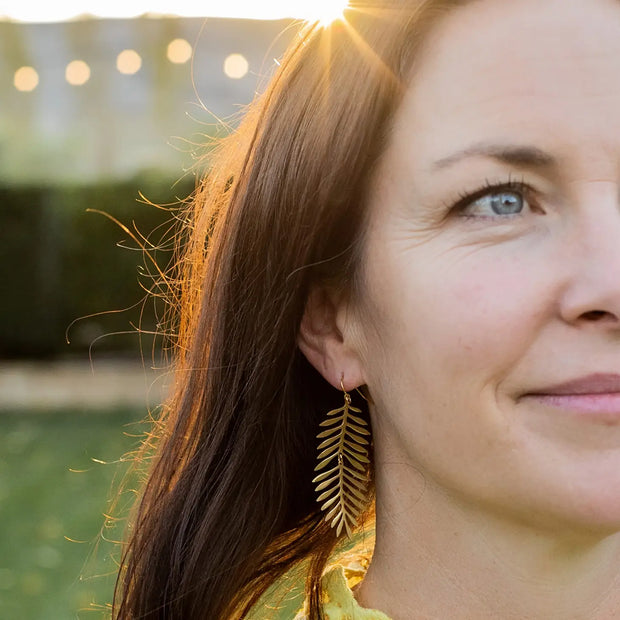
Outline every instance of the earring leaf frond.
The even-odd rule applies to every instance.
[[[320,423],[320,427],[330,427],[317,435],[317,439],[323,440],[318,447],[318,464],[315,468],[316,473],[322,470],[336,459],[336,465],[316,476],[312,482],[317,484],[315,491],[319,494],[317,500],[321,504],[321,510],[326,513],[324,519],[336,528],[336,537],[341,535],[343,528],[350,539],[359,515],[365,508],[367,500],[367,484],[366,465],[369,465],[368,451],[370,432],[367,428],[368,422],[353,413],[361,413],[361,409],[352,406],[349,394],[345,392],[345,402],[343,406],[328,412],[328,418]]]

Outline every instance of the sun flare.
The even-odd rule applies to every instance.
[[[318,21],[322,26],[327,27],[336,21],[343,18],[345,9],[349,6],[349,0],[314,0],[308,7],[306,12],[305,19],[314,22]]]

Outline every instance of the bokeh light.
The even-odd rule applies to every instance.
[[[32,66],[22,66],[14,73],[14,85],[17,90],[24,92],[33,91],[37,86],[39,82],[39,77],[37,72]]]
[[[170,42],[167,47],[167,57],[170,62],[177,64],[182,64],[187,62],[191,58],[192,52],[192,47],[186,39],[177,38]]]
[[[249,70],[249,64],[246,58],[241,54],[235,53],[230,55],[225,59],[224,66],[224,72],[230,79],[240,79],[246,76]]]
[[[66,81],[71,85],[78,86],[85,84],[89,80],[91,72],[87,63],[81,60],[74,60],[67,65],[65,72]]]
[[[129,75],[137,73],[140,69],[142,65],[142,58],[135,50],[131,49],[124,50],[118,55],[116,63],[117,68],[120,73]]]

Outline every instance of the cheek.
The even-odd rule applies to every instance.
[[[399,267],[376,263],[372,298],[374,335],[368,358],[377,394],[372,391],[382,440],[382,457],[410,459],[425,472],[433,471],[446,481],[467,462],[482,480],[485,462],[491,468],[500,446],[510,449],[516,440],[497,400],[501,383],[524,357],[544,322],[541,307],[550,306],[543,298],[545,283],[532,281],[529,266],[515,261],[486,261],[481,254],[456,259],[448,252],[445,262],[419,259],[399,263]],[[456,461],[441,454],[460,455]]]
[[[484,251],[435,252],[419,247],[426,252],[393,254],[386,252],[373,263],[370,286],[370,308],[371,342],[366,360],[369,384],[379,412],[388,412],[391,430],[385,429],[393,438],[415,437],[431,444],[458,444],[473,432],[482,440],[489,426],[496,439],[498,425],[502,427],[501,436],[508,438],[507,420],[489,420],[498,414],[498,398],[503,400],[502,384],[527,356],[533,344],[539,339],[553,312],[555,291],[546,271],[534,266],[535,256],[529,253],[525,260],[514,256],[502,256],[498,248],[488,248]]]
[[[453,260],[448,257],[448,264],[440,265],[427,261],[409,262],[409,267],[388,270],[394,275],[377,279],[375,307],[379,309],[378,328],[381,332],[379,342],[408,357],[410,364],[420,362],[425,365],[434,360],[444,369],[466,369],[469,376],[475,368],[494,373],[502,366],[516,361],[534,340],[553,305],[548,282],[537,281],[531,266],[519,260],[474,260],[480,256]],[[437,366],[433,371],[441,373]]]

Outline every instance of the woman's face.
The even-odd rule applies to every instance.
[[[378,471],[396,461],[422,472],[429,492],[440,490],[468,505],[548,523],[561,519],[604,529],[620,525],[620,3],[613,0],[520,0],[512,2],[481,0],[450,12],[431,34],[412,79],[412,85],[396,117],[391,139],[373,191],[363,273],[365,285],[353,334],[363,333],[359,346],[363,377],[372,395]]]

